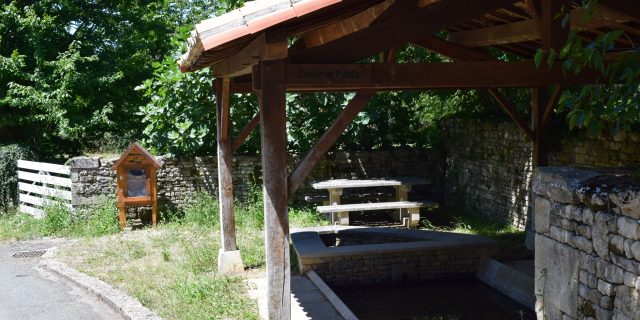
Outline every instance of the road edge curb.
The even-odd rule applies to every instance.
[[[141,304],[141,302],[120,290],[97,278],[91,277],[72,268],[62,262],[54,260],[42,259],[39,265],[45,269],[50,271],[70,281],[94,295],[103,301],[126,320],[163,320],[149,309]]]

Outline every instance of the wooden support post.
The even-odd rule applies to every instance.
[[[556,104],[558,104],[560,97],[564,89],[560,86],[556,86],[548,102],[543,115],[542,122],[545,128],[546,128],[551,118],[551,114],[552,114],[554,109],[555,109]]]
[[[558,54],[564,45],[565,45],[568,38],[569,31],[569,27],[565,28],[562,27],[562,21],[564,17],[562,13],[569,13],[571,2],[570,0],[541,0],[541,12],[540,16],[541,22],[541,38],[544,51],[554,50]]]
[[[396,197],[396,201],[408,201],[408,195],[411,190],[411,185],[398,185],[400,186],[395,186]],[[399,220],[401,223],[404,222],[404,218],[406,218],[410,219],[411,217],[408,209],[399,209]],[[408,222],[407,227],[411,226]]]
[[[267,319],[289,320],[291,316],[290,287],[289,227],[288,211],[286,145],[287,141],[286,130],[285,70],[285,62],[281,60],[262,61],[257,67],[260,71],[261,90],[259,94],[260,107],[261,145],[264,191],[264,207],[267,283]]]
[[[232,141],[230,135],[230,97],[229,86],[230,80],[227,78],[216,80],[218,82],[215,86],[216,93],[217,137],[218,183],[221,238],[221,246],[218,257],[218,272],[221,274],[232,274],[242,272],[244,268],[240,256],[240,252],[237,250],[236,241],[233,200],[233,189],[232,172],[233,168]]]
[[[550,116],[551,111],[557,100],[561,91],[559,85],[551,97],[546,87],[534,87],[532,90],[532,117],[533,129],[536,136],[533,155],[533,167],[548,166],[548,155],[549,151],[547,130],[545,128]],[[571,1],[567,0],[541,0],[540,13],[540,27],[543,49],[547,52],[554,51],[558,54],[567,41],[569,30],[562,27],[563,12],[568,13],[571,8]]]
[[[548,101],[548,96],[545,88],[541,87],[532,89],[532,118],[533,128],[536,136],[533,153],[533,167],[548,166],[548,151],[547,132],[544,127],[543,118],[544,120],[544,114]]]
[[[124,206],[118,206],[119,212],[119,225],[121,230],[124,230],[126,226],[126,210]]]
[[[349,225],[349,212],[331,212],[331,221],[332,225]],[[329,189],[329,205],[341,205],[341,197],[343,193],[343,189]]]

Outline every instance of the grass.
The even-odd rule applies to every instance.
[[[48,218],[40,220],[17,214],[0,219],[0,236],[4,238],[30,238],[49,235],[80,238],[63,245],[59,250],[58,259],[85,273],[96,277],[124,290],[162,317],[168,319],[258,319],[257,304],[247,296],[248,289],[243,277],[225,277],[217,275],[217,257],[220,244],[218,202],[215,198],[203,193],[194,197],[181,214],[168,212],[157,228],[147,228],[136,232],[114,233],[99,222],[108,220],[103,216],[117,217],[117,211],[109,214],[108,207],[96,209],[84,223],[63,211],[58,212],[50,209]],[[235,212],[238,244],[246,269],[246,276],[264,271],[265,259],[262,196],[257,192],[250,201],[235,204]],[[327,224],[321,216],[308,210],[290,209],[290,222],[293,227],[300,227]]]
[[[469,234],[475,234],[487,237],[495,240],[500,243],[501,257],[505,259],[526,259],[531,258],[532,253],[526,250],[524,246],[526,232],[517,228],[509,223],[493,220],[488,217],[475,213],[464,213],[448,210],[440,210],[433,212],[432,221],[428,220],[423,220],[422,225],[427,229],[439,231],[444,231]]]
[[[34,218],[30,215],[14,211],[4,214],[0,213],[0,240],[14,239],[21,240],[52,236],[55,237],[97,237],[117,233],[119,229],[117,221],[117,209],[115,201],[111,201],[107,199],[101,199],[95,206],[89,209],[73,213],[61,203],[53,202],[44,207],[46,214],[43,219],[38,219]]]

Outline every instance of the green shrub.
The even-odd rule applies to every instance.
[[[18,195],[17,182],[17,159],[33,159],[33,154],[29,149],[24,146],[12,144],[10,145],[0,146],[0,213],[6,213],[17,204]]]

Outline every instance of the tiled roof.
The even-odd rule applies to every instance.
[[[343,0],[260,0],[247,2],[243,7],[213,18],[205,20],[195,26],[188,41],[188,51],[177,61],[184,72],[196,68],[203,52],[217,48],[236,40],[258,33],[270,27],[301,17],[310,13],[333,5]]]

